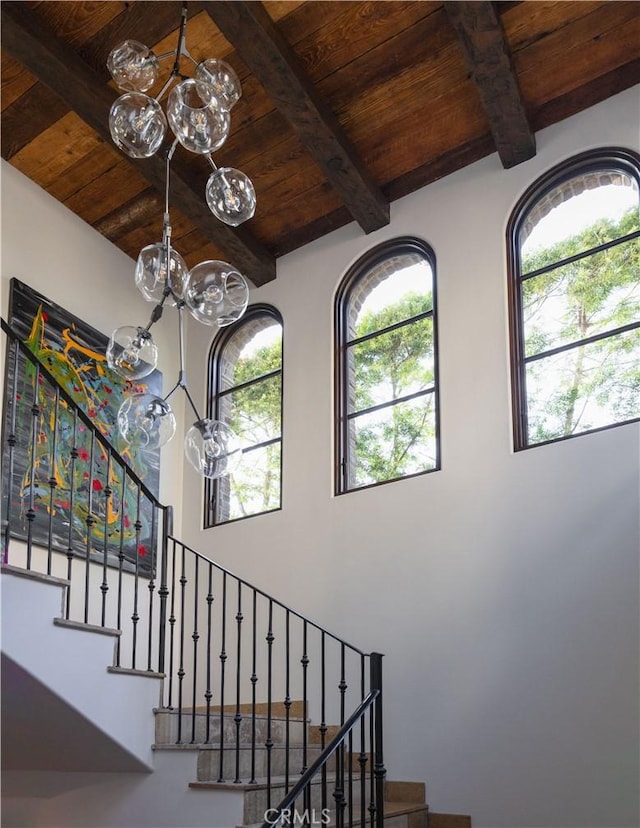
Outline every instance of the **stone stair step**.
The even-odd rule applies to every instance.
[[[207,742],[207,717],[206,713],[164,710],[156,710],[156,745],[178,743],[179,725],[181,720],[180,742],[194,742],[203,744]],[[268,719],[264,716],[243,716],[240,722],[239,733],[241,742],[252,743],[255,725],[255,741],[265,743],[269,736],[274,743],[285,744],[287,737],[287,723],[286,719],[272,717],[270,729]],[[221,728],[224,744],[235,743],[239,730],[232,714],[219,714],[209,715],[209,743],[220,742]],[[302,743],[306,722],[300,719],[290,719],[288,723],[288,737],[290,743]]]

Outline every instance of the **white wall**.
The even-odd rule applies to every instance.
[[[143,300],[134,283],[134,261],[40,188],[3,160],[0,167],[2,194],[2,242],[1,259],[2,269],[1,308],[3,317],[7,319],[10,278],[17,278],[108,336],[116,326],[146,324],[152,306]],[[174,403],[178,424],[176,437],[164,450],[161,466],[160,501],[179,504],[182,478],[182,423],[183,401],[178,394]],[[166,390],[173,386],[178,370],[177,341],[177,323],[174,311],[168,310],[153,330],[160,352],[159,368],[163,371]]]
[[[640,431],[637,423],[518,453],[512,452],[504,238],[508,214],[523,191],[541,172],[581,150],[606,145],[637,147],[640,122],[637,87],[537,135],[538,156],[506,172],[494,155],[393,204],[391,225],[365,238],[353,224],[278,261],[278,280],[252,293],[252,300],[274,303],[284,317],[284,486],[282,511],[202,532],[202,486],[190,470],[185,471],[183,536],[198,549],[364,648],[385,652],[386,756],[390,779],[426,780],[432,809],[472,813],[474,826],[617,827],[638,825],[638,695]],[[438,265],[442,446],[442,471],[335,498],[332,493],[333,433],[333,298],[342,275],[364,251],[383,240],[406,234],[418,235],[434,247]],[[214,335],[194,322],[189,329],[189,376],[205,378],[203,359]]]

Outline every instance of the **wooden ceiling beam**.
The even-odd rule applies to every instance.
[[[70,48],[58,40],[55,36],[23,2],[3,2],[1,6],[2,44],[5,49],[72,109],[90,127],[106,142],[111,143],[108,119],[110,107],[117,94]],[[275,259],[244,227],[234,230],[213,218],[204,200],[204,184],[199,194],[181,174],[179,163],[174,162],[171,173],[171,190],[172,204],[178,209],[214,244],[257,286],[275,278]],[[165,160],[157,155],[148,159],[133,160],[122,154],[124,158],[163,194],[165,187]]]
[[[389,203],[371,177],[357,151],[348,138],[333,112],[317,91],[306,74],[293,50],[283,37],[260,2],[214,2],[202,2],[204,8],[225,37],[261,84],[276,107],[287,120],[304,146],[322,170],[327,179],[339,194],[352,216],[367,234],[389,223]]]
[[[447,0],[443,5],[450,21],[458,36],[473,80],[477,87],[503,167],[510,168],[534,156],[536,152],[535,136],[530,126],[503,29],[493,3],[485,1]]]

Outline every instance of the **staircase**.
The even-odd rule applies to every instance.
[[[4,825],[80,826],[87,828],[234,828],[238,826],[321,825],[403,828],[468,828],[469,818],[429,814],[423,784],[387,781],[383,758],[382,655],[364,652],[175,539],[171,508],[160,503],[107,440],[3,321],[8,340],[3,455],[3,767]]]

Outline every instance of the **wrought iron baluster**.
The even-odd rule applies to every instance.
[[[11,533],[11,521],[14,475],[14,459],[15,447],[17,443],[16,424],[18,397],[18,356],[19,350],[16,342],[11,342],[9,347],[13,349],[13,371],[7,381],[11,383],[12,391],[12,396],[9,402],[11,410],[9,422],[9,432],[7,436],[8,454],[8,464],[7,506],[4,511],[6,522],[5,527],[3,551],[3,563],[9,563],[9,545]]]
[[[237,630],[236,675],[236,705],[234,719],[236,731],[235,756],[235,776],[234,783],[240,783],[240,732],[242,717],[240,710],[241,686],[241,662],[242,640],[242,624],[243,620],[242,605],[242,582],[238,581],[237,613],[236,614]]]
[[[156,540],[158,507],[154,503],[150,503],[152,514],[151,523],[150,560],[150,574],[148,587],[149,595],[148,628],[148,647],[147,670],[152,671],[153,627],[153,609],[157,560],[157,538]]]
[[[179,665],[177,673],[178,683],[178,733],[177,744],[182,743],[183,697],[183,685],[185,673],[184,663],[186,592],[187,579],[186,574],[186,551],[184,545],[180,544],[181,559],[180,594],[181,599],[180,606],[179,656]]]
[[[267,738],[265,744],[267,755],[267,807],[271,808],[272,754],[273,747],[272,728],[272,694],[273,650],[274,635],[273,630],[273,601],[269,599],[268,624],[268,630],[266,638],[267,644]]]
[[[167,600],[169,593],[167,582],[168,576],[168,554],[169,536],[172,531],[172,524],[173,512],[171,507],[165,507],[163,515],[161,555],[160,564],[160,587],[158,593],[160,602],[159,619],[159,638],[158,671],[163,674],[165,670],[166,640]]]
[[[120,533],[118,553],[117,611],[116,624],[117,630],[122,630],[122,613],[123,591],[124,551],[125,517],[127,478],[126,467],[122,466],[122,483],[120,499]],[[120,666],[121,662],[121,636],[118,635],[116,645],[116,666]]]
[[[347,808],[348,806],[348,825],[353,827],[353,745],[353,730],[349,730],[348,743],[346,758],[348,765],[347,769],[348,787]]]
[[[53,542],[53,522],[55,495],[55,490],[57,486],[56,469],[57,443],[58,433],[59,411],[60,397],[59,390],[56,386],[55,393],[52,446],[50,456],[49,479],[48,481],[50,489],[49,506],[47,555],[47,574],[50,575],[52,570]]]
[[[225,688],[225,669],[227,657],[226,648],[226,615],[227,573],[223,571],[222,612],[221,649],[219,658],[221,663],[220,674],[220,723],[219,746],[219,771],[218,782],[224,782],[223,764],[224,758],[224,710]]]
[[[135,530],[135,544],[134,593],[133,610],[131,618],[133,630],[132,631],[132,669],[136,669],[137,645],[137,627],[139,620],[138,605],[139,607],[139,575],[142,521],[141,523],[141,490],[139,485],[137,485],[136,512],[136,519],[134,524]]]
[[[167,702],[169,708],[173,709],[173,684],[175,656],[175,628],[176,618],[175,614],[176,584],[176,572],[177,544],[176,540],[172,538],[172,560],[171,583],[171,599],[170,604],[169,627],[170,632],[169,637],[169,668],[168,697]]]
[[[376,822],[376,828],[384,828],[384,782],[386,774],[383,757],[382,678],[382,655],[378,653],[371,653],[370,660],[371,677],[370,682],[371,689],[379,691],[373,706],[374,721],[373,762],[373,774],[375,778]]]
[[[77,441],[78,427],[78,412],[76,408],[74,412],[72,442],[72,447],[70,453],[70,484],[69,507],[69,521],[67,551],[67,579],[69,582],[66,592],[66,601],[65,616],[68,621],[70,617],[71,586],[72,580],[72,570],[74,553],[73,548],[73,521],[71,517],[74,511],[75,497],[75,473],[76,461],[78,457]]]
[[[366,723],[364,715],[360,719],[360,750],[358,759],[360,768],[360,822],[361,828],[365,828],[366,822],[366,813],[365,809],[366,793],[366,767],[367,763],[366,744]],[[360,664],[361,701],[365,698],[366,689],[365,680],[365,656],[361,655],[360,660]]]
[[[340,793],[336,798],[337,809],[339,813],[339,817],[337,822],[338,826],[342,825],[344,821],[344,810],[346,805],[345,790],[345,746],[344,741],[337,750],[337,788],[336,793]],[[340,695],[340,724],[343,725],[345,720],[345,697],[347,688],[346,675],[346,650],[344,642],[340,643],[340,678],[338,686]]]
[[[303,705],[303,719],[305,724],[303,728],[302,766],[301,773],[305,772],[307,768],[307,742],[308,740],[306,722],[308,698],[307,677],[309,661],[307,649],[307,636],[308,632],[306,618],[303,622],[303,654],[301,659],[302,669]]]
[[[290,766],[290,709],[292,704],[290,694],[290,611],[287,609],[285,613],[285,698],[284,702],[285,712],[285,791],[288,792],[289,788]]]
[[[371,767],[370,778],[369,804],[368,808],[370,819],[370,828],[375,828],[376,824],[376,811],[377,811],[375,798],[376,794],[375,777]],[[370,751],[372,758],[374,755],[375,734],[374,723],[374,710],[372,706],[369,710],[369,737]]]
[[[112,457],[110,449],[107,449],[107,483],[104,489],[104,497],[105,501],[104,512],[103,562],[102,569],[102,582],[100,587],[101,595],[101,626],[104,627],[106,623],[106,605],[107,595],[109,588],[107,576],[107,566],[108,546],[109,528],[110,500],[112,492],[110,486]]]
[[[197,668],[198,660],[198,644],[199,640],[198,621],[199,567],[199,558],[196,554],[195,558],[194,585],[194,601],[194,627],[192,635],[193,645],[193,659],[192,670],[193,674],[192,691],[192,703],[191,744],[196,743],[196,705],[197,683],[198,672]]]
[[[92,528],[96,521],[93,515],[94,471],[95,453],[95,433],[91,432],[91,444],[89,465],[87,507],[86,526],[86,533],[85,580],[84,609],[84,624],[88,623],[89,611],[90,571],[90,562],[92,535]]]
[[[36,516],[35,505],[36,474],[39,418],[40,418],[39,393],[40,377],[40,369],[36,367],[34,378],[33,398],[31,409],[31,452],[29,478],[29,489],[28,508],[26,512],[27,526],[27,548],[26,565],[27,571],[31,569],[32,550],[33,538],[33,525]]]
[[[212,609],[214,600],[213,591],[213,565],[209,562],[208,569],[207,617],[207,637],[206,660],[206,688],[205,692],[206,712],[205,739],[206,744],[210,744],[210,723],[212,694],[211,685],[211,670],[212,626]]]
[[[252,597],[252,672],[251,676],[252,694],[251,738],[251,773],[250,784],[256,783],[256,694],[258,678],[256,670],[257,668],[257,591],[253,588]]]
[[[320,690],[321,694],[321,723],[319,728],[321,744],[321,753],[325,748],[326,734],[327,730],[326,717],[326,643],[324,629],[321,632],[321,686]],[[321,775],[321,809],[327,809],[327,766],[326,763],[322,766]]]

